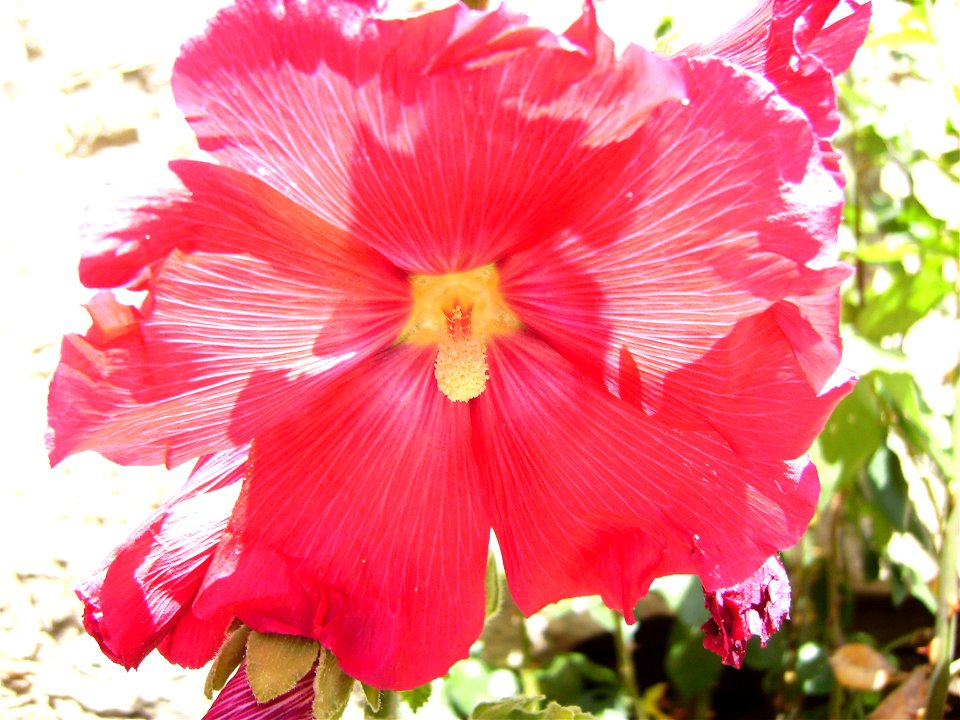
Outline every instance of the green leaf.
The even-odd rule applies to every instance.
[[[399,692],[400,698],[410,707],[413,712],[417,712],[430,698],[432,691],[432,685],[428,683],[408,690]]]
[[[378,689],[368,685],[365,683],[360,683],[368,706],[374,713],[379,711],[381,703],[381,691]]]
[[[489,699],[488,689],[491,673],[491,669],[484,663],[476,659],[469,658],[456,663],[447,674],[443,687],[446,698],[454,709],[462,716],[466,716],[477,703]]]
[[[910,513],[910,524],[903,529],[918,536],[927,538],[928,547],[934,547],[934,539],[939,535],[942,522],[947,510],[948,492],[943,478],[939,477],[928,465],[925,470],[916,462],[917,452],[915,448],[909,448],[902,434],[895,430],[887,437],[887,445],[898,461],[898,468],[906,484],[909,501],[905,509]]]
[[[881,35],[872,36],[864,43],[864,47],[886,47],[892,50],[901,50],[906,46],[918,44],[933,44],[935,40],[931,32],[924,5],[920,4],[907,8],[898,19],[899,30]]]
[[[952,290],[952,285],[943,278],[942,262],[931,262],[929,257],[921,257],[921,269],[914,275],[909,274],[901,267],[890,267],[891,282],[889,286],[880,293],[868,293],[862,309],[856,318],[855,323],[860,333],[867,338],[877,340],[889,335],[905,333],[912,325],[941,303]]]
[[[884,242],[863,243],[858,246],[855,252],[857,258],[865,262],[874,264],[900,262],[909,255],[919,255],[920,247],[917,242],[910,240],[905,240],[901,235],[890,234],[885,237]]]
[[[470,720],[495,720],[502,718],[524,717],[527,713],[526,708],[535,706],[543,700],[543,696],[533,697],[518,696],[497,701],[479,703],[470,714]]]
[[[830,692],[833,682],[833,675],[828,662],[828,654],[824,646],[813,642],[808,642],[798,647],[796,669],[797,679],[804,693],[808,695],[824,695]]]
[[[207,675],[204,688],[204,694],[208,699],[212,699],[213,692],[221,690],[227,681],[243,660],[246,650],[247,641],[250,631],[249,627],[241,625],[227,637],[214,659]]]
[[[928,453],[932,451],[931,440],[933,433],[931,426],[932,414],[921,396],[919,388],[911,373],[877,373],[875,382],[878,396],[883,399],[889,408],[895,410],[897,423],[906,437],[914,447]]]
[[[865,377],[855,386],[854,390],[840,402],[819,437],[819,442],[822,455],[828,462],[841,465],[841,481],[854,477],[866,464],[883,442],[887,432],[880,420],[880,407],[871,389],[871,383]]]
[[[902,549],[897,552],[897,557],[893,557],[893,541],[887,544],[886,554],[893,570],[891,580],[901,585],[899,596],[894,595],[894,600],[898,603],[903,600],[903,595],[906,591],[921,602],[932,615],[936,615],[939,604],[928,582],[924,580],[917,567],[925,565],[929,568],[936,565],[933,554],[923,548],[915,536],[903,533],[898,535],[893,539],[899,540],[901,548],[912,543],[905,541],[912,541],[913,553],[904,553]]]
[[[578,707],[574,706],[561,706],[554,702],[550,702],[545,710],[540,714],[534,716],[543,720],[590,720],[595,717],[592,714],[584,712]]]
[[[336,720],[340,718],[346,708],[355,681],[340,669],[337,659],[330,651],[321,647],[313,686],[314,694],[313,713],[316,720]]]
[[[312,639],[289,635],[251,631],[247,640],[246,653],[247,666],[246,671],[251,690],[259,703],[264,703],[274,699],[290,691],[312,668],[320,647],[318,643]]]
[[[659,41],[672,32],[674,27],[673,17],[667,16],[662,18],[654,33],[654,38]]]
[[[703,646],[703,633],[679,621],[674,623],[668,638],[668,648],[665,666],[667,675],[684,699],[690,700],[706,690],[720,675],[722,668],[719,658]]]
[[[933,43],[933,38],[927,31],[918,29],[907,28],[902,30],[874,36],[864,43],[864,47],[885,47],[893,49],[897,49],[912,45]]]
[[[549,697],[562,705],[575,705],[592,712],[600,712],[615,705],[620,689],[620,683],[617,673],[610,668],[593,662],[581,653],[572,652],[556,655],[546,667],[536,673],[540,689]]]
[[[655,592],[662,597],[671,611],[683,622],[689,627],[698,629],[708,618],[709,614],[704,605],[704,595],[702,585],[698,577],[691,575],[676,575],[656,579],[651,586],[650,591]]]
[[[887,447],[881,447],[868,464],[867,481],[865,489],[865,498],[869,509],[876,512],[874,519],[874,530],[880,543],[885,543],[891,531],[884,532],[877,526],[883,524],[889,525],[890,530],[903,531],[907,529],[907,519],[910,514],[910,502],[907,484],[903,476],[897,457]]]
[[[594,716],[584,712],[578,707],[572,706],[561,706],[554,702],[550,702],[548,706],[542,710],[529,709],[543,702],[543,696],[536,697],[515,697],[493,702],[480,703],[469,716],[471,720],[592,720]]]
[[[781,631],[772,636],[764,647],[761,643],[760,638],[756,636],[750,638],[744,662],[745,666],[755,670],[773,672],[781,676],[785,668],[784,663],[787,650],[787,633]]]
[[[502,598],[500,574],[496,558],[491,551],[488,556],[485,579],[486,601],[486,619],[494,615],[499,611],[502,604]]]

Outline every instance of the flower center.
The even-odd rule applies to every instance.
[[[414,275],[410,277],[414,309],[400,336],[400,342],[436,345],[438,350],[435,362],[435,375],[439,390],[452,401],[468,401],[480,395],[485,388],[487,378],[486,339],[493,335],[516,332],[522,324],[507,306],[499,291],[499,275],[495,266],[490,264],[466,272],[445,274],[440,276]]]

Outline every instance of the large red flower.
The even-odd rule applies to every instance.
[[[380,19],[373,0],[243,1],[217,15],[204,36],[187,45],[175,68],[174,91],[199,140],[219,163],[175,162],[183,190],[145,203],[126,226],[105,233],[79,269],[88,287],[146,290],[137,309],[101,298],[86,336],[67,336],[50,394],[51,460],[89,448],[123,464],[174,464],[203,455],[194,495],[242,478],[242,489],[225,527],[202,525],[202,541],[167,585],[137,571],[134,546],[123,549],[87,592],[89,626],[111,655],[131,665],[182,616],[152,598],[170,594],[189,617],[221,625],[234,616],[258,631],[310,636],[333,651],[345,672],[378,687],[408,688],[442,675],[474,642],[484,621],[483,579],[490,528],[498,538],[513,597],[526,614],[564,597],[594,593],[628,617],[654,577],[695,572],[709,593],[738,583],[804,532],[818,496],[817,472],[803,454],[853,380],[838,368],[837,287],[848,271],[832,259],[842,197],[820,150],[815,118],[759,73],[725,52],[664,58],[633,46],[617,58],[588,4],[581,19],[559,38],[505,7],[483,14],[458,6],[404,20]],[[130,597],[144,596],[150,635],[125,628],[127,601],[110,604],[111,572]],[[859,42],[839,30],[810,43],[820,57]],[[167,537],[150,529],[130,542],[160,552]],[[209,478],[208,463],[227,464],[227,476]],[[769,35],[769,20],[749,31]]]

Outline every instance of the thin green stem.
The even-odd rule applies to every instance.
[[[845,491],[838,490],[831,500],[828,518],[830,537],[829,541],[830,545],[826,556],[827,608],[826,627],[827,633],[824,638],[834,649],[844,644],[844,635],[842,625],[842,608],[843,600],[840,584],[844,571],[841,550],[842,537],[841,516],[841,509]]]
[[[512,610],[519,624],[519,639],[523,660],[521,667],[517,671],[520,682],[522,695],[531,699],[527,709],[534,711],[540,710],[541,688],[534,661],[532,644],[527,630],[526,619],[511,601]]]
[[[840,579],[843,575],[841,548],[841,508],[844,494],[842,490],[837,492],[831,500],[829,517],[830,529],[830,544],[826,560],[827,603],[827,641],[833,649],[840,647],[845,640],[842,625],[842,605],[843,599],[841,594]],[[829,717],[842,717],[845,698],[845,691],[839,683],[834,682],[831,687],[829,698]]]
[[[400,700],[398,692],[389,690],[382,690],[380,693],[380,707],[375,713],[371,713],[367,716],[378,720],[397,720],[400,716]]]
[[[953,438],[952,446],[953,460],[952,476],[948,481],[947,513],[943,528],[943,539],[941,548],[938,605],[935,627],[935,638],[931,645],[934,665],[928,693],[925,718],[936,720],[943,717],[953,662],[953,652],[957,636],[958,614],[960,607],[958,588],[960,584],[957,567],[960,542],[960,381],[954,381]]]
[[[525,666],[518,669],[520,678],[521,694],[526,697],[531,699],[541,697],[541,690],[539,681],[534,668]],[[539,701],[535,701],[531,710],[535,710],[539,709]]]
[[[935,637],[931,646],[934,664],[928,693],[925,718],[936,720],[943,717],[950,678],[955,666],[953,655],[958,631],[958,613],[960,609],[960,578],[958,574],[958,557],[960,553],[960,378],[953,377],[954,403],[952,421],[952,463],[948,471],[947,484],[948,489],[945,518],[941,525],[943,532],[941,548],[938,605],[935,627]],[[960,318],[960,277],[955,282],[954,293],[955,311]],[[930,3],[925,1],[928,23],[930,19]],[[931,26],[931,32],[936,36],[936,28]]]
[[[960,505],[955,491],[951,494],[949,515],[945,528],[945,534],[941,557],[938,609],[935,626],[935,637],[932,645],[934,666],[931,677],[925,717],[934,720],[942,718],[944,714],[957,631],[958,598],[957,594],[958,580],[957,572],[958,542],[960,535]]]
[[[633,656],[633,641],[628,639],[624,628],[625,623],[622,617],[618,612],[612,611],[614,622],[614,638],[617,670],[621,684],[628,697],[632,716],[638,720],[643,720],[645,715],[636,679],[636,671]]]

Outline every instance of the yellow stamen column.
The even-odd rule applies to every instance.
[[[499,291],[499,274],[492,263],[470,271],[437,276],[415,275],[410,277],[414,309],[400,337],[400,342],[435,345],[438,349],[435,361],[435,376],[439,390],[451,401],[465,402],[477,397],[484,391],[488,377],[486,342],[492,335],[516,332],[521,326],[517,316],[508,308]]]
[[[464,318],[461,307],[457,305],[448,321],[450,327],[449,332],[440,338],[438,352],[435,362],[435,375],[439,390],[452,401],[468,401],[480,395],[485,388],[487,377],[487,365],[484,341],[470,327],[463,331]]]

